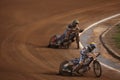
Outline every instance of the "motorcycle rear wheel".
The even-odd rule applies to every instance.
[[[70,61],[65,61],[61,63],[59,69],[59,74],[65,76],[71,76],[72,74],[72,69],[71,72],[69,72],[63,71],[64,65],[68,63]]]
[[[56,38],[57,38],[55,34],[54,36],[53,36],[50,38],[48,48],[58,48],[60,46],[56,45],[57,43],[56,42]]]

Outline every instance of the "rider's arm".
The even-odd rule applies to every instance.
[[[86,55],[93,57],[95,59],[96,59],[96,55],[92,52]]]

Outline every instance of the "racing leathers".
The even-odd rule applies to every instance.
[[[78,24],[74,25],[73,24],[69,24],[64,32],[59,39],[61,41],[59,42],[60,44],[63,43],[65,41],[67,41],[70,36],[71,33],[77,33],[76,38],[77,48],[79,48],[79,33],[78,35],[77,31],[80,30],[78,26]]]

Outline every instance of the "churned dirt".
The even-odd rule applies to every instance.
[[[118,0],[94,0],[96,1],[90,0],[78,0],[46,0],[1,0],[0,3],[0,80],[57,80],[99,80],[94,77],[94,75],[92,71],[88,72],[85,76],[81,77],[77,77],[63,76],[57,75],[58,73],[59,65],[62,61],[74,58],[79,56],[79,50],[77,50],[75,45],[73,46],[69,49],[52,49],[45,47],[48,45],[49,39],[53,34],[62,34],[66,27],[72,20],[77,19],[81,22],[79,26],[84,29],[85,28],[89,25],[99,20],[117,13],[120,13],[120,1]],[[101,80],[119,80],[120,77],[118,72],[113,71],[104,67],[103,68],[103,74],[101,78],[98,79]],[[114,76],[110,76],[113,75],[114,73]]]

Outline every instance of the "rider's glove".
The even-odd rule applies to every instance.
[[[94,61],[98,59],[94,58]]]

